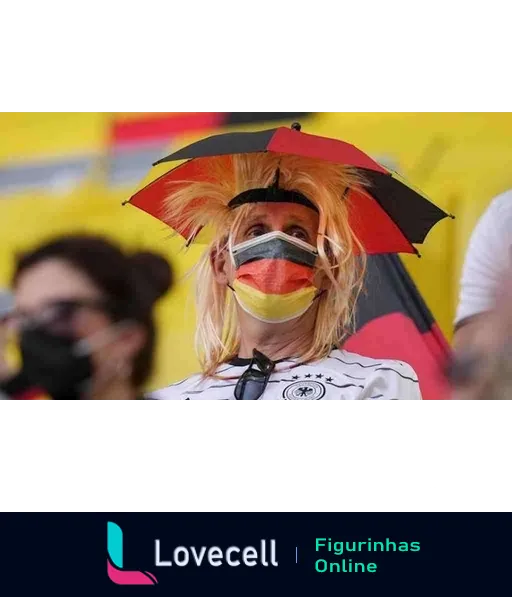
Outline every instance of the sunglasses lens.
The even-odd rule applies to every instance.
[[[274,369],[275,363],[262,353],[254,349],[253,354],[253,358],[248,368],[239,379],[235,389],[234,395],[237,400],[258,400],[262,395],[268,383],[271,374]]]
[[[267,376],[256,370],[247,370],[240,378],[235,388],[235,398],[238,400],[258,400],[264,392],[267,382]]]

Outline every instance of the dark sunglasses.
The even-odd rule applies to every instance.
[[[48,304],[37,313],[33,314],[29,314],[15,311],[9,315],[10,322],[19,330],[31,328],[55,328],[59,330],[66,330],[71,327],[76,314],[83,309],[88,309],[104,311],[108,311],[108,305],[106,301],[101,299],[74,299],[72,300],[55,301]]]
[[[258,350],[253,349],[253,357],[247,369],[238,380],[235,388],[234,395],[237,400],[258,400],[263,394],[265,390],[272,372],[275,367],[275,363]]]

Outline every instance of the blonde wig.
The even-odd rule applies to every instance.
[[[236,301],[228,288],[215,280],[210,258],[213,252],[227,250],[227,241],[230,234],[235,237],[240,227],[254,208],[254,204],[245,204],[233,210],[227,204],[241,192],[256,188],[265,188],[273,183],[277,168],[280,168],[279,188],[298,191],[316,205],[319,211],[319,226],[316,243],[318,252],[317,268],[323,270],[329,281],[328,289],[319,297],[314,332],[308,349],[301,355],[293,355],[303,363],[324,358],[353,330],[354,305],[362,286],[365,263],[364,251],[349,224],[350,191],[364,192],[365,181],[359,172],[352,168],[314,159],[273,153],[255,153],[208,158],[208,171],[204,178],[213,182],[183,181],[170,183],[166,200],[167,217],[181,230],[187,230],[188,242],[192,242],[201,229],[209,230],[213,238],[197,266],[196,295],[197,316],[196,349],[204,375],[212,375],[221,363],[225,362],[237,355],[240,343],[240,333],[237,317]]]

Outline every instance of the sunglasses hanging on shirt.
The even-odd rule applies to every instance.
[[[247,369],[238,380],[234,392],[236,400],[257,400],[263,395],[271,375],[275,367],[275,363],[258,350],[253,349],[253,357]]]

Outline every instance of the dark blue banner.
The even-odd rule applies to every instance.
[[[508,586],[511,514],[458,513],[454,514],[408,513],[308,513],[234,514],[212,513],[182,514],[0,514],[0,564],[2,572],[2,595],[86,595],[90,597],[105,595],[244,595],[248,593],[266,595],[356,595],[360,597],[381,594],[397,596],[499,594]]]

